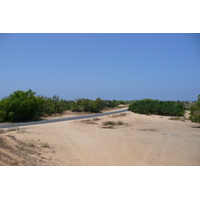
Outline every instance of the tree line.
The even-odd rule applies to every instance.
[[[85,99],[84,98],[75,100],[76,101],[61,99],[56,94],[52,98],[43,96],[36,96],[36,92],[34,92],[30,89],[31,90],[25,91],[18,90],[14,92],[7,97],[3,98],[0,102],[0,122],[10,122],[29,121],[37,118],[44,115],[44,114],[51,115],[55,113],[62,113],[67,110],[75,111],[82,112],[80,111],[99,113],[105,108],[109,108],[116,107],[120,104],[125,104],[125,101],[120,101],[112,100],[114,101],[107,100],[103,100],[99,98],[95,100]]]
[[[180,101],[176,102],[172,101],[163,101],[148,99],[142,99],[144,100],[135,101],[130,105],[129,106],[128,110],[132,111],[136,113],[145,114],[154,114],[168,116],[183,116],[185,112],[185,107],[184,103]]]
[[[31,90],[25,91],[18,90],[14,92],[0,101],[0,122],[12,122],[29,121],[37,118],[46,114],[51,115],[55,113],[62,113],[67,110],[82,112],[82,111],[87,112],[98,113],[102,111],[103,109],[116,107],[120,104],[125,104],[128,103],[124,101],[110,100],[102,100],[100,97],[95,100],[87,99],[83,98],[74,100],[74,101],[70,100],[60,99],[59,96],[55,95],[52,98],[43,96],[36,96],[36,93]],[[185,114],[185,110],[188,109],[190,110],[190,119],[192,122],[196,122],[200,123],[200,94],[197,101],[191,105],[188,104],[188,102],[176,101],[163,101],[148,99],[129,101],[129,105],[128,110],[136,113],[145,114],[153,114],[169,116],[182,116]]]

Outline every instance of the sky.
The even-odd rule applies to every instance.
[[[51,97],[57,94],[61,99],[72,100],[79,98],[84,98],[95,99],[99,97],[105,100],[138,100],[146,98],[165,100],[196,100],[200,90],[200,34],[176,33],[110,33],[7,33],[0,33],[0,68],[1,72],[0,85],[0,99],[5,97],[17,90],[21,90],[25,91],[31,88],[36,94]]]

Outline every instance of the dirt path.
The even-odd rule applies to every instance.
[[[187,166],[200,165],[200,124],[192,123],[188,120],[183,121],[177,120],[169,120],[170,117],[165,117],[153,115],[149,116],[136,114],[128,111],[125,115],[120,114],[100,117],[96,119],[80,120],[68,122],[62,122],[31,126],[21,130],[4,133],[0,135],[1,140],[7,141],[15,149],[16,144],[12,144],[9,137],[15,137],[15,140],[23,143],[27,157],[26,162],[22,160],[23,156],[23,150],[16,149],[14,150],[20,152],[18,161],[16,156],[13,164],[20,165],[40,165],[67,166],[69,165],[76,166],[149,166],[153,165],[168,166],[180,166],[185,165]],[[10,150],[0,147],[1,159],[0,165],[9,165],[8,163],[12,161],[12,150]],[[122,125],[102,125],[107,121],[122,122]],[[2,161],[3,154],[7,153],[7,162]],[[28,150],[33,151],[31,154]],[[34,145],[30,145],[32,142]],[[44,144],[48,146],[46,148]]]

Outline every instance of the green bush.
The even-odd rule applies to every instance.
[[[97,113],[103,110],[105,106],[104,101],[99,98],[98,98],[94,101],[93,101],[89,99],[84,99],[84,98],[82,99],[78,99],[75,103],[74,101],[71,105],[71,109],[72,111],[76,111],[80,112],[81,111],[90,112]]]
[[[78,102],[73,102],[71,105],[71,111],[73,111],[74,113],[74,111],[78,112],[82,111],[81,107],[82,106],[77,103]]]
[[[0,122],[10,121],[11,122],[28,121],[36,118],[45,114],[50,115],[57,113],[61,113],[66,110],[70,110],[79,112],[83,111],[88,112],[98,113],[102,111],[105,107],[109,108],[116,107],[120,104],[126,104],[126,101],[120,101],[112,100],[114,101],[107,100],[103,101],[100,97],[95,100],[85,99],[78,99],[74,101],[67,101],[63,99],[59,99],[59,96],[55,95],[51,98],[43,96],[35,96],[36,93],[31,90],[25,91],[18,90],[14,92],[5,98],[0,101]]]
[[[1,100],[0,103],[0,120],[3,121],[8,121],[12,122],[19,121],[25,121],[30,120],[36,117],[38,114],[40,108],[40,104],[42,103],[38,97],[34,96],[36,93],[31,90],[25,91],[21,91],[19,90],[14,92],[7,97]]]
[[[181,104],[176,104],[175,102],[171,101],[163,101],[148,99],[142,99],[144,100],[135,101],[131,104],[129,106],[128,110],[136,113],[143,114],[153,114],[171,116],[183,116],[185,112],[185,110],[183,109]]]
[[[31,90],[25,91],[21,91],[19,90],[12,93],[12,94],[5,98],[0,101],[0,122],[8,121],[13,122],[24,121],[28,121],[43,115],[46,114],[51,115],[55,113],[61,113],[66,110],[69,110],[74,102],[72,101],[68,101],[61,99],[59,99],[59,96],[55,95],[51,98],[42,96],[35,96],[36,93]]]
[[[198,95],[198,101],[190,107],[190,119],[193,123],[194,122],[200,123],[200,95]]]

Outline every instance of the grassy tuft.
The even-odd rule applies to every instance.
[[[101,119],[100,118],[93,118],[93,121],[97,121]]]
[[[105,125],[115,125],[115,122],[111,121],[105,121],[107,122],[102,122],[104,126]]]
[[[119,121],[114,124],[118,125],[123,125],[123,122],[121,121]]]
[[[48,143],[44,143],[43,142],[42,147],[46,148],[50,148],[50,145]]]
[[[107,122],[102,122],[104,126],[105,125],[109,125],[113,126],[117,125],[121,125],[125,124],[121,121],[116,122],[112,121],[105,121]]]
[[[33,142],[29,142],[28,145],[30,147],[35,147],[35,143]]]

